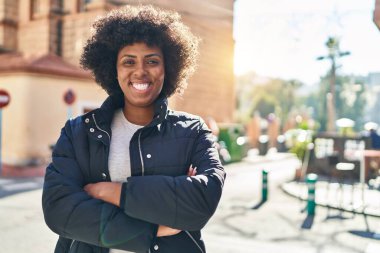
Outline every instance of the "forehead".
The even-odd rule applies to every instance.
[[[162,50],[157,46],[148,46],[146,43],[140,42],[136,43],[134,43],[130,45],[127,45],[123,47],[119,50],[118,56],[121,57],[126,55],[143,56],[147,55],[156,54],[160,56],[162,56]]]

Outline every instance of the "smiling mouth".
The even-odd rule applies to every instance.
[[[134,88],[139,91],[144,91],[148,89],[151,84],[149,83],[130,83],[130,85]]]

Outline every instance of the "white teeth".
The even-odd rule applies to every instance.
[[[149,84],[147,83],[133,83],[132,85],[135,89],[139,90],[143,91],[141,90],[146,90],[148,88]]]

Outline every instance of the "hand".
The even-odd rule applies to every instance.
[[[157,233],[157,237],[159,237],[170,236],[175,235],[181,232],[181,230],[171,228],[163,225],[159,225]]]
[[[189,177],[194,176],[196,175],[197,169],[196,167],[193,168],[191,164],[188,171],[188,174],[187,174]]]
[[[120,200],[122,184],[121,183],[113,182],[98,182],[100,183],[88,184],[84,187],[84,189],[90,196],[94,198],[99,199],[117,206],[120,207]]]

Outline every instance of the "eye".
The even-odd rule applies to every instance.
[[[153,59],[149,59],[148,61],[147,59],[147,64],[150,65],[158,65],[160,63],[159,60]]]
[[[132,65],[136,62],[132,59],[127,59],[123,61],[122,64],[128,66]]]

